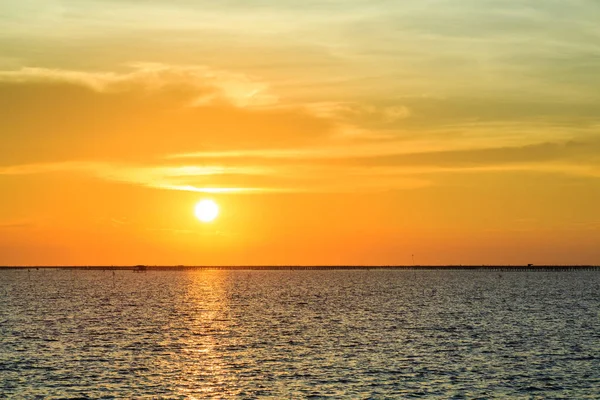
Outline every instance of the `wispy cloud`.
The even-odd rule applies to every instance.
[[[371,105],[367,105],[355,103],[341,102],[320,102],[316,103],[309,103],[304,106],[312,113],[319,117],[338,119],[344,121],[351,119],[357,120],[372,119],[387,123],[396,122],[410,117],[411,112],[409,108],[402,105],[384,106],[378,107]]]
[[[28,0],[0,6],[7,17],[6,38],[23,37],[20,47],[6,46],[8,58],[21,51],[23,67],[0,72],[0,103],[9,105],[0,109],[0,129],[11,144],[0,149],[4,175],[73,171],[104,179],[167,189],[204,192],[288,190],[333,187],[417,186],[413,176],[456,171],[527,170],[595,177],[598,161],[586,147],[597,149],[599,84],[597,73],[600,32],[594,18],[599,8],[593,0],[580,0],[568,6],[554,2],[532,6],[516,0],[465,2],[460,0],[311,2],[300,7],[289,2],[264,2],[250,6],[243,2],[204,4],[177,0],[170,3],[98,0],[66,1],[59,5]],[[99,54],[85,66],[66,61],[73,50],[85,52],[91,42],[99,49],[111,48],[111,54]],[[38,60],[26,50],[39,48],[56,53],[55,68],[30,68]],[[72,49],[49,45],[49,41],[76,36]],[[140,58],[163,62],[139,62]],[[135,45],[140,51],[126,51]]]
[[[138,185],[156,189],[183,191],[214,194],[221,193],[312,192],[335,192],[381,190],[420,187],[429,183],[421,179],[403,177],[404,173],[393,176],[388,173],[379,174],[376,170],[368,173],[358,168],[329,168],[321,166],[240,167],[158,166],[115,165],[106,163],[75,163],[43,164],[15,166],[0,168],[0,175],[25,175],[51,173],[69,173],[84,174],[101,180]]]
[[[26,175],[48,173],[76,173],[89,175],[102,180],[132,184],[158,189],[210,193],[302,192],[306,191],[321,192],[372,191],[415,188],[432,185],[443,174],[471,174],[497,172],[531,172],[593,178],[600,178],[600,160],[597,155],[600,141],[544,143],[534,145],[398,153],[392,148],[372,147],[369,155],[362,146],[329,149],[319,148],[296,150],[289,149],[216,152],[201,152],[189,154],[176,154],[144,164],[121,164],[102,162],[72,162],[37,164],[27,164],[0,168],[0,175]]]
[[[140,91],[181,90],[188,92],[193,96],[193,91],[198,93],[189,101],[189,106],[204,105],[224,100],[238,107],[246,107],[272,105],[278,102],[277,96],[269,92],[268,85],[241,73],[235,73],[213,69],[206,66],[177,66],[154,63],[134,63],[130,65],[131,71],[123,73],[107,72],[93,72],[26,67],[12,71],[0,71],[0,82],[33,83],[67,83],[85,86],[97,91],[106,92]]]
[[[171,153],[198,150],[204,148],[227,148],[233,145],[248,148],[283,146],[293,147],[319,140],[330,135],[337,123],[310,114],[300,107],[281,105],[266,84],[239,74],[215,71],[204,67],[178,67],[145,64],[128,73],[105,73],[27,68],[15,71],[0,71],[0,103],[8,106],[0,108],[0,129],[11,146],[2,146],[0,152],[4,164],[26,160],[63,161],[72,159],[74,154],[85,160],[100,158],[127,161],[137,161]]]
[[[123,165],[95,162],[64,162],[60,163],[34,164],[27,165],[13,166],[0,168],[0,175],[24,175],[58,173],[73,173],[84,174],[104,180],[118,182],[134,184],[153,188],[190,191],[206,193],[226,193],[243,192],[260,190],[260,188],[228,187],[223,187],[210,183],[197,187],[180,183],[188,179],[204,179],[210,182],[215,182],[214,178],[223,175],[243,176],[251,174],[265,173],[263,169],[248,167],[200,166],[183,165],[179,166],[145,166]]]
[[[36,226],[35,223],[28,221],[0,221],[0,230],[5,229],[9,230],[12,229],[24,229],[31,228]]]

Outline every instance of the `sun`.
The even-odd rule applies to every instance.
[[[210,222],[216,219],[219,213],[219,208],[218,204],[214,201],[209,199],[205,199],[197,203],[195,207],[195,215],[200,221],[205,222]]]

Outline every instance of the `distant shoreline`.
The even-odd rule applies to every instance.
[[[466,270],[511,271],[575,271],[579,270],[596,271],[600,271],[600,265],[321,265],[260,265],[256,266],[248,265],[212,266],[190,266],[182,265],[166,266],[139,265],[135,266],[0,266],[0,270],[5,269],[62,269],[85,270],[127,270],[144,272],[147,271],[174,271],[197,270],[229,270],[233,271],[240,270],[311,270],[315,271],[322,270]]]

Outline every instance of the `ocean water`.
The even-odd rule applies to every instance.
[[[38,270],[0,270],[0,398],[18,399],[45,398],[271,398],[278,399],[331,398],[335,399],[446,398],[575,399],[600,398],[600,272],[403,271],[399,270],[281,271],[150,271],[146,273],[42,269]]]

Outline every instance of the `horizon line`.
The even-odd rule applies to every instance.
[[[600,264],[463,264],[443,264],[421,265],[393,264],[332,264],[328,265],[310,264],[305,265],[301,264],[227,265],[151,265],[143,264],[131,265],[127,264],[121,265],[100,265],[0,265],[0,269],[63,269],[98,270],[190,270],[195,269],[206,270],[210,269],[225,270],[333,270],[356,269],[394,269],[417,270],[458,269],[469,270],[502,269],[506,270],[517,269],[544,269],[548,270],[557,269],[575,269],[600,270]]]

